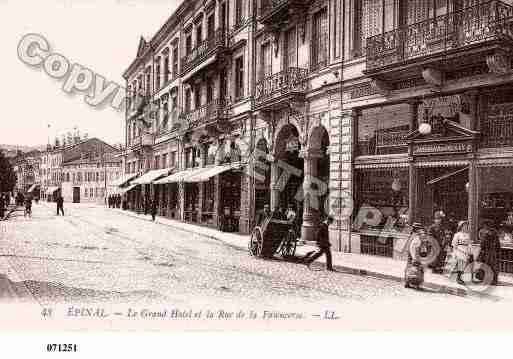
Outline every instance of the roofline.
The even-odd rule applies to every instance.
[[[149,50],[148,50],[140,56],[135,58],[130,64],[127,69],[123,73],[123,77],[126,81],[130,75],[134,70],[147,55],[148,52],[153,51],[158,44],[160,39],[166,35],[169,29],[173,23],[180,23],[179,16],[180,14],[185,11],[193,5],[197,0],[183,0],[179,6],[173,12],[155,34],[150,38],[148,42],[149,46]]]

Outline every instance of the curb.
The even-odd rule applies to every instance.
[[[402,276],[392,274],[388,274],[372,270],[362,269],[341,265],[334,265],[335,269],[354,275],[365,276],[398,282],[402,282],[404,281]],[[461,288],[429,282],[424,282],[422,288],[428,289],[442,293],[463,297],[468,295],[468,290]],[[233,244],[225,240],[220,236],[206,234],[192,229],[183,228],[169,223],[159,222],[157,217],[155,223],[167,226],[179,230],[222,242],[233,246]],[[151,218],[145,218],[130,212],[120,210],[118,213],[145,221],[152,222]],[[245,249],[247,246],[240,246],[241,249]]]

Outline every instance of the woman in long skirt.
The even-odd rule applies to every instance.
[[[453,256],[456,261],[454,270],[457,274],[457,280],[458,284],[463,285],[465,284],[462,278],[463,273],[469,261],[470,256],[471,252],[471,242],[468,225],[468,221],[460,221],[458,224],[458,229],[453,238],[452,242],[453,252]]]

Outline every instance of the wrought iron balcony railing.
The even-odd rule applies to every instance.
[[[203,105],[196,109],[183,114],[184,120],[189,124],[189,128],[193,128],[208,124],[227,117],[227,101],[224,99],[216,99],[211,102],[207,104]]]
[[[203,41],[197,46],[188,54],[182,58],[181,67],[181,75],[183,76],[191,70],[196,66],[207,59],[211,55],[216,51],[226,47],[226,31],[223,29],[219,29],[215,31],[214,35]]]
[[[284,11],[292,6],[303,7],[309,2],[305,0],[260,0],[260,4],[258,10],[258,17],[259,21],[265,21],[267,20],[272,21],[272,17],[276,14],[283,12],[284,16],[288,14]]]
[[[154,135],[150,133],[142,133],[142,134],[132,139],[130,146],[133,149],[140,147],[145,147],[152,146],[154,143]]]
[[[409,60],[424,57],[490,41],[505,39],[513,40],[513,7],[500,1],[488,1],[458,11],[399,28],[388,32],[370,37],[366,39],[366,70],[370,71]]]
[[[277,98],[292,93],[305,92],[307,89],[307,84],[306,80],[308,75],[308,69],[292,67],[286,70],[269,76],[257,83],[255,91],[255,102],[258,104],[273,98]]]

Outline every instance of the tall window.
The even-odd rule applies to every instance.
[[[157,57],[155,65],[155,88],[156,90],[160,89],[161,81],[161,58],[159,57]]]
[[[186,34],[186,38],[185,47],[186,55],[189,55],[191,53],[192,49],[192,36],[191,32],[190,32]]]
[[[173,79],[177,77],[178,75],[178,47],[176,44],[173,48],[173,55],[172,53],[173,59],[173,64],[172,73]]]
[[[314,14],[313,20],[312,43],[312,59],[311,66],[314,71],[321,68],[327,66],[328,52],[328,13],[326,8],[325,8]]]
[[[202,26],[200,21],[197,25],[196,30],[196,46],[198,46],[202,41]]]
[[[354,42],[353,51],[358,53],[358,55],[363,55],[365,51],[366,41],[367,38],[393,30],[397,25],[397,15],[395,10],[396,6],[395,4],[397,0],[356,0],[354,4],[355,5],[354,18],[354,36],[353,40]],[[419,4],[425,4],[432,3],[432,0],[418,0]],[[421,6],[417,10],[421,11]]]
[[[211,103],[213,100],[213,93],[214,87],[213,78],[211,77],[207,79],[207,103]]]
[[[243,11],[244,1],[242,0],[236,0],[235,7],[235,23],[236,25],[240,25],[241,24],[243,20],[243,16],[244,12]]]
[[[196,109],[200,107],[201,105],[201,84],[197,83],[199,84],[195,84],[194,89],[194,104]]]
[[[151,92],[151,67],[148,67],[146,70],[146,86],[145,93],[146,91],[146,96],[149,96]]]
[[[158,154],[156,157],[155,155],[154,162],[154,169],[159,169],[160,167],[160,157]]]
[[[238,99],[243,97],[244,95],[244,60],[242,55],[235,60],[235,78],[236,82],[235,91],[235,97]]]
[[[227,95],[227,88],[228,84],[227,77],[226,69],[223,68],[220,73],[220,99],[226,99]]]
[[[166,84],[168,82],[169,78],[169,70],[170,72],[169,65],[169,56],[167,53],[166,56],[164,58],[164,84]]]
[[[191,92],[190,88],[186,88],[185,91],[185,111],[187,112],[191,111]]]
[[[357,138],[358,155],[381,155],[407,152],[407,143],[405,137],[409,132],[409,107],[406,103],[388,106],[371,108],[362,110],[357,122],[358,140]]]
[[[215,31],[215,13],[213,13],[209,15],[207,21],[207,38],[211,39],[212,38],[214,37]]]
[[[298,66],[297,65],[297,50],[296,33],[296,29],[294,26],[293,28],[287,31],[286,34],[286,47],[285,64],[285,68],[294,67]]]
[[[162,155],[162,168],[167,168],[168,164],[167,159],[168,161],[168,157],[167,153]]]
[[[266,43],[262,45],[261,58],[261,77],[262,79],[266,77],[272,73],[272,61],[271,46],[270,42],[266,42]]]
[[[170,167],[175,167],[176,165],[176,152],[171,152],[170,155]]]

